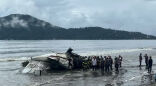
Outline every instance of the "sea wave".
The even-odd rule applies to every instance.
[[[81,53],[77,53],[82,56],[86,56],[97,55],[97,56],[104,55],[108,55],[120,53],[130,52],[143,51],[153,50],[153,48],[140,48],[136,49],[125,49],[115,50],[111,50],[97,51],[90,51]],[[0,62],[11,61],[21,61],[30,60],[31,58],[32,57],[19,57],[15,58],[17,57],[13,57],[11,58],[0,58]],[[57,52],[52,52],[54,53],[45,54],[37,56],[33,56],[32,58],[44,57],[47,57],[51,55],[55,55],[56,53]]]
[[[11,51],[1,51],[0,54],[8,54],[21,53],[26,53],[39,52],[43,52],[43,50],[17,50],[13,51],[9,50]]]
[[[92,51],[81,53],[79,53],[80,55],[85,56],[97,55],[101,56],[99,55],[109,55],[119,53],[133,52],[140,51],[144,51],[153,50],[153,48],[139,48],[135,49],[125,49],[115,50],[111,50],[97,51]]]
[[[50,54],[45,54],[37,56],[29,57],[18,57],[4,58],[0,58],[0,62],[5,62],[18,61],[23,61],[30,60],[34,58],[43,58],[41,57],[45,58],[43,57],[49,57],[51,55],[56,55],[56,53],[48,53]]]
[[[11,68],[13,69],[9,68],[0,68],[0,71],[13,71],[21,69],[22,68]]]
[[[18,61],[24,61],[32,59],[29,57],[21,57],[19,58],[2,58],[1,57],[0,62],[5,62]]]

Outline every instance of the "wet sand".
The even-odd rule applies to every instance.
[[[123,67],[119,69],[119,73],[118,73],[113,70],[112,72],[107,72],[109,73],[104,72],[99,69],[100,70],[92,71],[91,69],[86,71],[80,70],[65,71],[46,74],[46,73],[41,76],[31,76],[32,82],[33,83],[28,86],[155,86],[156,84],[154,79],[154,75],[152,75],[156,73],[156,61],[155,50],[153,51],[142,51],[143,55],[145,53],[147,53],[152,56],[153,56],[154,65],[153,66],[153,70],[152,74],[150,75],[148,74],[146,68],[145,70],[144,59],[143,62],[143,66],[140,68],[139,69],[138,62],[138,56],[140,52],[123,53],[119,53],[124,57],[123,63]],[[114,54],[111,56],[120,55],[118,54]]]
[[[153,69],[153,74],[155,74],[156,72],[156,50],[151,50],[145,51],[147,50],[143,51],[133,52],[121,53],[111,54],[112,57],[117,56],[120,54],[123,56],[123,65],[121,69],[120,67],[119,73],[117,73],[113,70],[112,72],[107,73],[103,72],[100,70],[92,71],[91,69],[86,71],[80,70],[64,71],[60,71],[48,73],[44,72],[43,73],[40,77],[37,72],[34,76],[34,74],[23,74],[19,71],[23,68],[21,68],[21,61],[1,62],[0,65],[1,68],[0,73],[1,78],[0,83],[1,86],[156,86],[156,84],[154,80],[154,75],[152,75],[150,76],[144,66],[140,69],[138,66],[139,65],[138,58],[139,53],[143,53],[144,54],[146,53],[152,56],[153,56],[153,64],[154,62]],[[143,66],[144,64],[145,66],[144,58],[143,59]]]

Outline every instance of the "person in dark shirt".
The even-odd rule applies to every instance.
[[[71,69],[72,69],[73,65],[73,59],[72,58],[68,58],[68,68]]]
[[[109,72],[110,64],[109,63],[109,59],[110,58],[106,57],[105,64],[105,71],[108,72]]]
[[[113,70],[112,65],[113,67],[113,58],[112,60],[111,56],[109,56],[109,64],[110,70]]]
[[[151,73],[152,69],[153,61],[151,55],[150,58],[148,61],[148,72]]]
[[[115,67],[115,71],[118,72],[119,72],[119,68],[118,70],[119,66],[119,58],[117,57],[115,57],[114,65]]]
[[[139,58],[139,64],[140,62],[139,67],[141,67],[142,63],[142,53],[140,53]]]
[[[148,55],[146,53],[144,57],[145,57],[145,58],[146,70],[148,67]]]
[[[96,56],[97,62],[97,69],[101,68],[100,67],[100,57],[98,56]]]
[[[105,61],[102,56],[101,61],[101,70],[104,71],[105,65]]]

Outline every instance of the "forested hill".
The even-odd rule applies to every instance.
[[[0,18],[0,40],[45,40],[56,39],[60,40],[63,39],[68,40],[66,39],[79,40],[100,40],[98,39],[105,40],[112,40],[117,39],[115,40],[122,39],[156,39],[156,37],[154,36],[148,35],[138,32],[132,32],[116,30],[102,28],[100,27],[93,27],[75,28],[70,28],[68,29],[56,26],[53,25],[49,23],[31,16],[30,15],[16,14],[13,14],[3,17]]]
[[[72,31],[73,33],[74,31],[73,35],[75,36],[74,38],[86,39],[90,38],[91,39],[108,39],[106,40],[115,39],[115,40],[122,39],[156,39],[156,37],[154,36],[149,35],[141,33],[142,32],[131,32],[118,30],[106,29],[99,27],[84,27],[86,28],[82,28],[76,29],[78,28],[74,29],[75,28],[68,29],[68,33],[69,31],[72,35]]]

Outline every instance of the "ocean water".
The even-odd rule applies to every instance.
[[[150,50],[156,48],[156,40],[36,40],[38,41],[34,40],[22,41],[23,40],[19,41],[10,40],[6,41],[0,41],[0,58],[15,58],[28,57],[38,55],[40,55],[48,53],[57,52],[64,52],[70,47],[74,49],[74,52],[83,55],[100,55],[116,53],[125,52],[130,52],[144,50]]]
[[[146,76],[145,77],[145,81],[143,76],[146,75],[147,70],[144,69],[144,67],[141,69],[138,68],[138,57],[139,53],[147,54],[152,56],[154,61],[155,66],[156,59],[155,61],[156,55],[156,40],[0,40],[0,77],[1,77],[0,81],[0,85],[3,86],[96,86],[94,85],[101,86],[153,86],[155,85],[153,81],[151,80]],[[120,69],[121,72],[119,74],[115,74],[114,72],[110,74],[101,73],[100,70],[94,72],[90,70],[86,72],[82,71],[83,70],[71,71],[62,71],[55,73],[46,73],[41,76],[30,74],[22,74],[20,71],[22,67],[21,66],[21,62],[23,62],[23,60],[26,60],[31,57],[46,54],[57,52],[60,53],[64,53],[69,47],[73,48],[75,53],[79,54],[83,56],[96,55],[112,55],[112,57],[117,56],[120,54],[124,57],[123,64],[123,68]],[[156,67],[154,66],[153,67],[153,71],[155,74]],[[143,60],[143,64],[144,66],[144,62]]]

